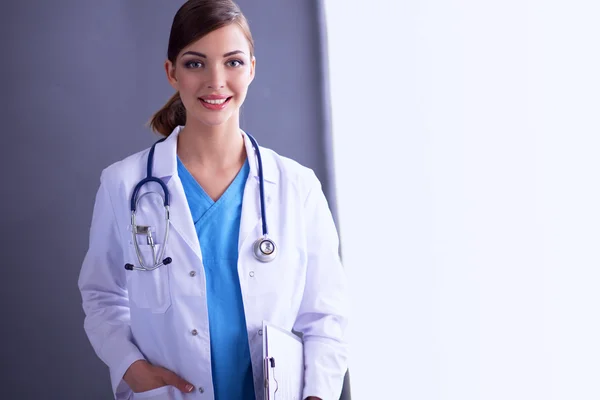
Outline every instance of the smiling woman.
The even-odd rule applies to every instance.
[[[240,128],[239,112],[255,74],[254,43],[246,20],[235,3],[229,0],[189,0],[179,9],[173,21],[165,69],[167,79],[177,93],[152,118],[150,127],[165,137],[150,147],[104,169],[94,209],[89,248],[82,267],[79,282],[86,317],[85,330],[99,357],[109,366],[116,399],[194,400],[262,399],[264,389],[262,335],[263,322],[302,334],[304,349],[304,380],[302,400],[339,400],[347,364],[347,347],[345,337],[348,313],[346,279],[339,257],[337,232],[321,185],[312,170],[261,146]]]
[[[181,54],[175,61],[167,60],[165,66],[169,81],[173,87],[178,92],[187,111],[187,125],[199,123],[209,125],[217,125],[230,118],[233,112],[239,109],[245,99],[248,87],[254,76],[255,61],[246,38],[241,27],[236,24],[230,24],[212,32],[184,48]],[[228,113],[206,113],[204,109],[215,111],[221,111],[227,109]],[[226,47],[236,49],[223,54],[219,52]]]
[[[177,14],[171,31],[165,67],[169,81],[176,92],[163,108],[152,117],[151,128],[167,137],[178,126],[199,122],[211,125],[218,122],[223,116],[212,116],[206,121],[207,114],[197,114],[196,110],[202,110],[201,105],[206,109],[220,111],[228,107],[232,111],[237,111],[245,99],[248,86],[253,81],[255,64],[254,51],[254,43],[247,20],[240,12],[232,12],[229,2],[186,2]],[[225,84],[237,93],[223,93]],[[196,122],[188,122],[186,118],[195,118]],[[224,54],[221,50],[230,47]],[[229,104],[233,99],[235,104]],[[210,118],[217,118],[216,122]]]

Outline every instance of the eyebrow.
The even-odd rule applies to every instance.
[[[192,55],[203,58],[207,58],[207,56],[205,54],[193,51],[188,51],[181,55],[183,56],[188,55]],[[242,51],[240,50],[236,50],[224,54],[223,57],[227,57],[238,54],[246,54]]]

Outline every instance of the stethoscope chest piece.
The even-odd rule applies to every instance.
[[[253,249],[254,255],[257,260],[263,262],[270,262],[274,260],[277,254],[277,247],[273,241],[267,237],[263,236],[256,240],[254,244]]]

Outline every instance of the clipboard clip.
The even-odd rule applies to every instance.
[[[273,393],[277,392],[278,388],[278,383],[274,376],[275,362],[275,357],[264,357],[264,382],[266,393],[270,393],[270,380],[272,379],[275,383],[275,388]],[[268,398],[270,397],[265,397]]]

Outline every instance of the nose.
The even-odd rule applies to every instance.
[[[218,66],[212,67],[209,72],[209,75],[207,83],[208,88],[215,90],[223,88],[225,85],[225,72],[222,67]]]

